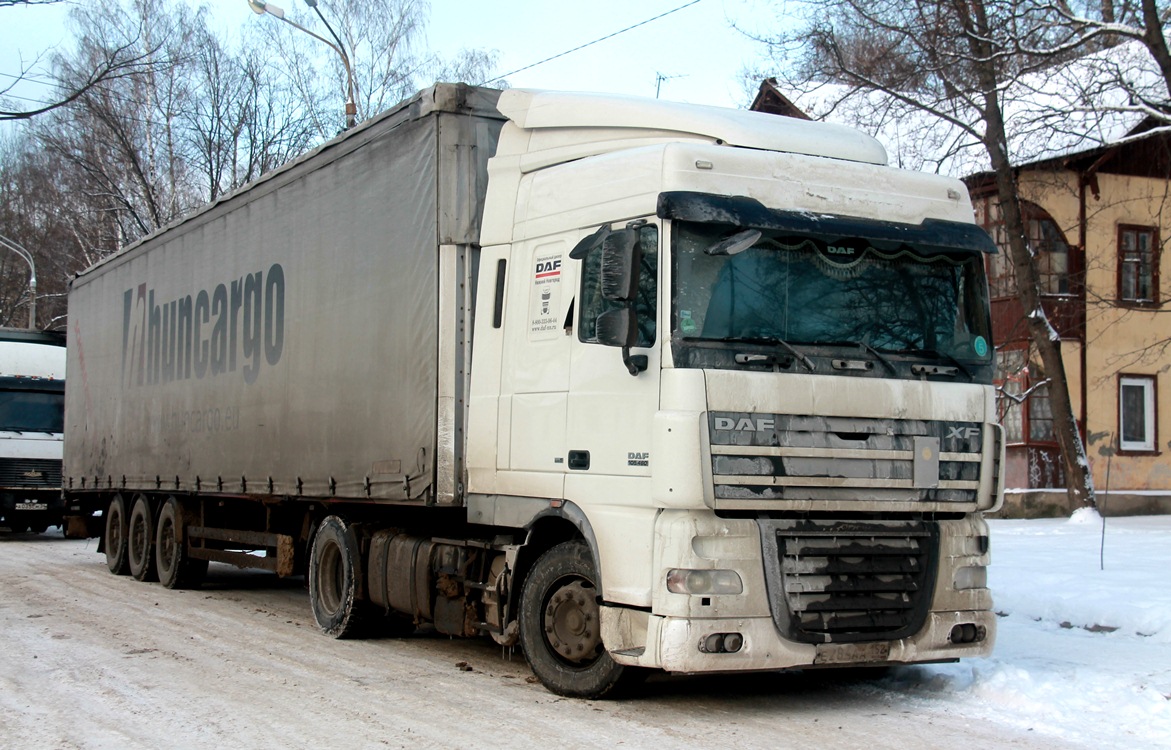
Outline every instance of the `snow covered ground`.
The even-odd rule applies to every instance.
[[[732,746],[739,748],[827,747],[910,750],[946,747],[1116,749],[1171,747],[1171,517],[1110,518],[1106,523],[1104,570],[1100,569],[1101,518],[1083,513],[1070,520],[992,521],[993,566],[990,572],[1000,627],[993,657],[952,664],[898,668],[876,676],[860,670],[751,675],[653,676],[633,700],[592,702],[561,699],[535,684],[521,656],[503,654],[487,640],[450,640],[434,636],[337,642],[317,634],[301,582],[219,565],[200,591],[172,591],[109,574],[92,541],[64,540],[57,534],[0,536],[0,748],[81,748],[85,750],[227,746],[338,747],[652,747],[663,750]]]
[[[988,578],[1001,619],[994,657],[955,664],[901,669],[875,686],[903,693],[915,700],[945,700],[964,704],[965,711],[1077,746],[1137,748],[1171,747],[1171,517],[1106,518],[1103,548],[1102,518],[1092,511],[1080,511],[1070,519],[991,520],[993,564]]]

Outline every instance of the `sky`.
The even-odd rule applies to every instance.
[[[664,14],[661,18],[559,58],[507,77],[511,86],[620,93],[723,106],[745,107],[751,100],[741,81],[741,70],[759,57],[762,47],[734,28],[733,24],[758,32],[772,30],[780,13],[791,12],[798,4],[792,0],[593,0],[587,3],[552,3],[536,0],[432,0],[427,36],[430,49],[448,58],[464,48],[494,50],[499,53],[499,74],[506,74]],[[66,20],[68,3],[11,7],[0,10],[0,76],[17,73],[22,59],[27,62],[60,44],[67,44],[71,37]],[[278,22],[252,13],[244,0],[209,0],[219,32],[228,32],[245,24]],[[301,0],[276,0],[294,19],[310,13]],[[44,97],[44,90],[27,86],[14,93],[31,98]],[[322,0],[321,7],[328,14],[328,0]]]

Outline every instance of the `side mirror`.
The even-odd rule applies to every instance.
[[[609,310],[598,316],[596,324],[596,335],[599,343],[609,346],[618,346],[622,348],[623,362],[631,375],[635,375],[647,369],[650,359],[645,355],[630,355],[630,348],[638,343],[639,335],[637,317],[632,307],[628,305],[621,308]]]
[[[639,279],[640,253],[638,232],[633,229],[625,229],[607,234],[602,243],[602,250],[600,287],[603,298],[617,302],[632,302],[636,297]]]
[[[629,306],[605,311],[598,316],[596,323],[596,336],[599,343],[607,346],[626,347],[634,346],[638,340],[638,332],[637,321],[633,311]]]

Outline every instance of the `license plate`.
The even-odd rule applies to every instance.
[[[48,509],[48,503],[18,502],[15,505],[15,510],[22,511],[42,511]]]
[[[814,664],[858,664],[889,661],[890,645],[887,641],[876,643],[820,644],[816,647]]]

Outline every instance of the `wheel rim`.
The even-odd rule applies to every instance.
[[[340,547],[331,541],[325,543],[321,551],[319,566],[319,579],[321,584],[318,594],[318,599],[323,609],[331,614],[335,613],[342,607],[341,594],[345,586],[345,572]]]
[[[123,536],[124,519],[122,517],[122,508],[120,506],[109,509],[110,517],[108,527],[106,545],[109,550],[116,555],[120,553],[125,543]]]
[[[560,581],[552,587],[543,612],[543,628],[546,642],[554,655],[567,664],[579,668],[589,667],[601,654],[602,650],[599,622],[600,611],[593,586],[584,579],[574,578]]]
[[[160,567],[168,571],[173,567],[176,556],[177,547],[174,522],[168,517],[164,517],[160,522],[159,557]]]
[[[144,552],[146,548],[146,526],[145,519],[142,514],[132,514],[130,531],[129,535],[130,545],[130,554],[132,562],[136,565],[141,565],[144,561]]]

